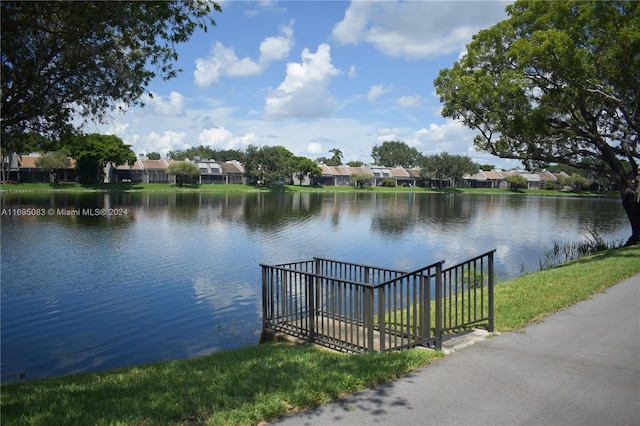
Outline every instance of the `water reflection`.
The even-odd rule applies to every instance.
[[[2,381],[17,380],[21,374],[30,379],[159,360],[182,358],[256,343],[261,326],[260,263],[280,263],[318,256],[394,268],[413,269],[444,259],[450,264],[496,248],[496,269],[500,278],[513,277],[523,269],[536,270],[547,246],[554,242],[579,242],[594,231],[610,240],[624,240],[629,227],[618,200],[482,195],[378,193],[364,192],[348,193],[109,193],[1,194],[2,209],[47,209],[62,210],[126,209],[127,215],[78,215],[2,216],[1,251]]]

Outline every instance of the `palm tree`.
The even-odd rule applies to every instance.
[[[343,154],[341,150],[337,148],[335,148],[328,151],[333,154],[332,158],[330,160],[332,164],[330,165],[341,165],[342,163]]]

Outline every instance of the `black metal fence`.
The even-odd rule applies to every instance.
[[[404,271],[319,258],[298,262],[275,265],[262,265],[263,330],[280,332],[336,349],[353,352],[373,352],[413,347],[419,345],[441,348],[443,334],[485,323],[489,331],[493,330],[493,251],[443,270],[443,261],[412,271]]]

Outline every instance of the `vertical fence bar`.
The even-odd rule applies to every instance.
[[[367,286],[364,291],[364,307],[365,311],[364,314],[366,339],[365,346],[369,352],[374,352],[374,337],[374,295],[373,286]]]
[[[436,301],[436,323],[435,327],[436,347],[437,351],[442,349],[442,324],[443,292],[442,285],[443,287],[442,267],[442,263],[436,265],[435,283]]]
[[[267,288],[269,280],[268,277],[268,268],[262,265],[262,318],[263,330],[265,329],[268,321],[268,304],[270,299],[271,299],[268,295]]]
[[[378,311],[379,345],[380,346],[379,351],[381,352],[385,351],[385,343],[386,331],[385,327],[386,315],[385,311],[386,293],[386,286],[381,286],[376,288],[378,295]]]
[[[431,332],[431,293],[430,289],[431,285],[431,280],[429,275],[421,277],[421,293],[422,297],[420,301],[421,318],[422,320],[420,324],[420,339],[424,341],[430,338]]]
[[[309,338],[310,342],[313,342],[315,338],[316,328],[316,307],[315,303],[317,283],[316,284],[317,277],[314,275],[310,276],[307,276],[307,292],[306,297],[308,308],[308,313],[307,317],[309,322]]]
[[[495,250],[488,253],[488,306],[488,331],[493,333],[494,329],[494,254]]]

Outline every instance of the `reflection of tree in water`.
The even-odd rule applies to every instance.
[[[378,233],[397,237],[411,231],[417,226],[431,226],[459,222],[477,214],[472,203],[467,202],[469,197],[460,197],[450,194],[409,194],[396,193],[392,194],[373,194],[374,212],[372,216],[371,229]]]
[[[307,192],[260,192],[253,194],[247,194],[244,205],[244,210],[243,219],[248,229],[270,231],[286,226],[291,221],[299,221],[310,217],[318,213],[321,208],[322,194]]]

